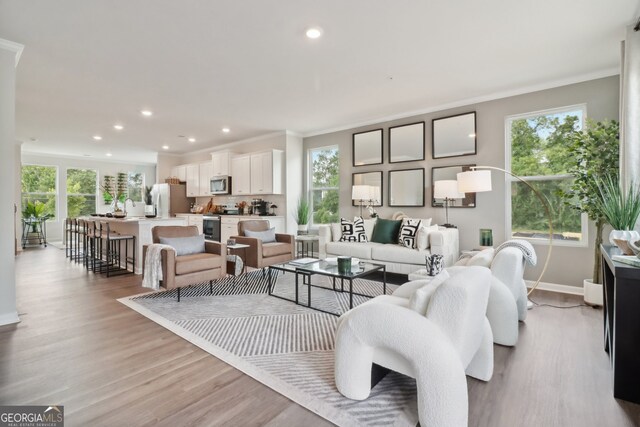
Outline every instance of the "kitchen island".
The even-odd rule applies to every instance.
[[[152,243],[152,236],[151,231],[154,226],[182,226],[187,225],[186,219],[177,217],[163,218],[130,217],[119,219],[120,218],[98,217],[83,217],[88,221],[97,221],[108,222],[111,230],[121,234],[136,236],[136,248],[135,249],[136,257],[135,274],[142,274],[142,267],[143,263],[142,254],[142,250],[143,246]],[[132,250],[132,242],[128,250]]]

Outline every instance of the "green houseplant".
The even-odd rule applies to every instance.
[[[298,200],[298,201],[294,215],[295,220],[298,225],[298,231],[308,231],[308,224],[310,217],[311,212],[310,211],[310,207],[308,202],[306,198],[302,198]]]
[[[44,219],[45,220],[51,218],[52,216],[51,214],[45,213],[46,208],[45,204],[39,201],[32,202],[28,200],[22,212],[23,219],[28,220],[40,220]],[[36,232],[37,228],[37,224],[33,223],[31,226],[32,232]]]
[[[596,229],[594,245],[594,266],[592,279],[585,279],[585,301],[596,304],[600,303],[602,293],[601,286],[601,259],[600,246],[602,242],[602,233],[607,220],[601,209],[598,181],[608,177],[617,177],[619,170],[619,123],[614,120],[607,120],[599,122],[588,121],[585,130],[576,130],[567,136],[567,143],[569,148],[567,160],[570,164],[568,170],[573,179],[570,189],[561,193],[566,204],[582,213],[587,214],[588,218],[595,222]],[[588,294],[597,296],[598,301],[593,302],[588,300]]]
[[[622,239],[636,242],[640,236],[634,229],[640,213],[640,193],[636,184],[630,185],[626,191],[622,189],[618,180],[616,177],[606,176],[602,179],[598,179],[597,184],[600,197],[596,199],[597,205],[606,220],[613,228],[610,235],[610,243],[615,244],[614,239]]]

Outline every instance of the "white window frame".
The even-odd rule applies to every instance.
[[[336,190],[340,194],[340,187],[313,187],[313,159],[312,152],[316,151],[337,150],[339,159],[340,153],[340,148],[338,144],[332,144],[332,145],[310,148],[307,151],[307,196],[309,203],[311,217],[309,223],[309,228],[313,229],[317,229],[319,225],[325,225],[323,224],[315,224],[313,220],[313,214],[314,210],[313,203],[313,190]]]
[[[60,180],[59,167],[56,165],[50,165],[34,163],[22,163],[21,166],[20,178],[22,179],[22,167],[26,166],[30,166],[47,167],[55,168],[56,172],[55,174],[56,176],[56,189],[55,193],[26,193],[22,192],[22,188],[21,186],[20,201],[20,205],[22,210],[22,200],[24,194],[45,195],[50,194],[54,194],[55,200],[55,217],[46,221],[53,223],[56,223],[60,221]]]
[[[511,150],[512,146],[511,135],[511,125],[514,120],[527,119],[544,115],[549,115],[580,110],[582,111],[582,126],[586,126],[587,114],[586,104],[577,104],[568,106],[542,110],[521,114],[507,116],[505,119],[505,169],[511,172]],[[511,183],[519,181],[506,173],[505,178],[505,236],[512,239],[512,220],[511,216],[512,210],[512,196]],[[589,243],[589,238],[588,234],[589,224],[587,213],[581,213],[581,232],[582,236],[579,241],[561,240],[553,240],[553,246],[580,247],[588,247]],[[527,181],[549,181],[563,178],[572,177],[568,174],[560,175],[548,175],[521,177]],[[537,238],[517,237],[536,245],[543,245],[548,246],[549,242],[549,238]]]
[[[135,200],[131,199],[135,202],[139,202],[140,203],[144,202],[144,196],[146,181],[146,175],[144,172],[128,171],[127,174],[127,197],[131,198],[130,197],[129,190],[129,186],[130,176],[133,174],[137,174],[142,175],[142,180],[141,189],[140,196],[141,194],[140,200]]]
[[[99,196],[100,196],[98,189],[99,187],[99,170],[92,168],[78,167],[68,166],[65,171],[65,207],[68,217],[68,196],[95,196],[94,205],[94,212],[97,212]],[[69,193],[67,187],[68,171],[71,170],[90,170],[95,172],[96,176],[96,180],[95,185],[94,194],[80,193]]]

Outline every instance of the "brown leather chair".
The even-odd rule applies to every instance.
[[[294,256],[295,247],[293,235],[276,233],[276,242],[268,243],[263,243],[261,239],[256,238],[246,237],[244,232],[245,230],[256,231],[266,231],[270,229],[270,224],[268,220],[243,220],[238,222],[238,236],[233,236],[237,243],[246,244],[250,246],[246,251],[246,265],[255,268],[263,268],[273,264],[282,263],[292,260]]]
[[[180,301],[180,288],[182,287],[209,281],[211,292],[214,280],[226,275],[226,243],[205,241],[205,252],[190,255],[176,256],[174,251],[162,250],[162,271],[163,275],[162,286],[169,290],[178,288],[178,301]],[[168,238],[198,236],[199,232],[196,226],[157,226],[152,229],[152,243],[160,243],[160,237]],[[146,259],[146,245],[143,252]]]

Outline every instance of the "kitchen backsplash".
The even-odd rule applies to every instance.
[[[279,207],[274,210],[276,215],[286,216],[287,214],[285,207],[285,195],[265,195],[263,196],[220,196],[198,197],[196,199],[196,203],[200,205],[206,206],[210,199],[213,199],[213,203],[216,205],[223,205],[229,203],[237,203],[241,201],[246,201],[249,206],[254,198],[260,198],[269,202],[269,205],[274,204]]]

